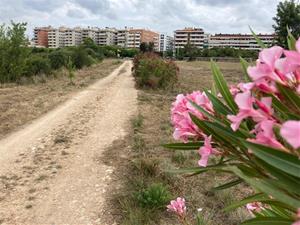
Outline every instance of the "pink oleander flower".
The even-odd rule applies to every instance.
[[[262,203],[260,202],[255,202],[251,203],[248,203],[246,206],[247,210],[251,213],[255,213],[253,212],[257,213],[261,212],[264,208]]]
[[[280,132],[281,135],[293,148],[298,149],[300,146],[300,121],[286,121],[282,126]]]
[[[280,59],[283,53],[283,49],[279,46],[275,46],[270,48],[262,50],[259,54],[259,58],[256,66],[248,68],[248,73],[255,83],[260,82],[275,81],[282,82],[283,77],[276,71],[276,63],[278,59]]]
[[[231,127],[234,131],[238,130],[239,127],[242,121],[247,118],[250,117],[256,122],[260,122],[271,118],[273,111],[271,108],[271,98],[262,98],[261,101],[256,100],[255,98],[251,96],[251,92],[247,91],[248,92],[241,93],[236,95],[235,100],[239,108],[239,113],[236,115],[228,115],[227,118],[232,122]],[[259,109],[254,109],[253,106],[254,102],[258,105]]]
[[[180,218],[184,218],[186,214],[186,210],[185,199],[180,197],[179,196],[176,200],[172,200],[168,206],[167,205],[167,209],[169,212],[173,212],[177,214]]]
[[[231,84],[230,89],[231,95],[236,96],[240,91],[239,87],[232,85]]]
[[[286,50],[284,50],[284,54],[286,57],[279,62],[281,70],[285,73],[289,73],[293,72],[298,68],[300,67],[300,37],[296,43],[296,51]]]
[[[296,218],[298,220],[291,225],[300,225],[300,207],[297,211]]]
[[[214,148],[212,148],[211,142],[212,136],[207,137],[206,135],[205,137],[204,146],[202,146],[199,150],[199,154],[201,155],[201,159],[198,161],[198,165],[202,167],[206,167],[208,163],[208,158],[209,160],[210,155],[216,154],[219,152]]]
[[[202,133],[199,129],[192,121],[190,117],[189,113],[192,113],[200,119],[205,119],[205,116],[190,103],[189,100],[197,104],[202,107],[209,112],[213,114],[213,106],[208,98],[205,93],[202,93],[198,91],[192,93],[185,96],[182,94],[178,95],[175,102],[172,104],[171,115],[171,120],[173,125],[175,129],[173,136],[175,140],[181,140],[187,142],[191,138],[198,139],[202,137]]]
[[[276,148],[283,148],[282,144],[278,141],[277,140],[273,130],[273,127],[275,123],[274,121],[266,120],[265,120],[256,125],[254,132],[256,134],[256,138],[254,139],[249,139],[249,141],[260,144]]]

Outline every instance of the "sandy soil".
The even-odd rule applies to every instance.
[[[114,191],[118,182],[113,180],[114,167],[102,162],[102,155],[112,142],[122,138],[126,135],[129,118],[135,113],[137,106],[136,100],[137,94],[131,74],[131,62],[127,61],[112,73],[74,96],[69,100],[32,123],[23,129],[10,135],[0,141],[0,224],[114,224],[113,217],[109,216],[109,210],[106,206],[105,199],[106,194],[111,190],[110,186],[114,185]]]

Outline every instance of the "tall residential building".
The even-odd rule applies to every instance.
[[[253,35],[249,34],[216,34],[209,37],[209,48],[218,47],[227,47],[239,49],[254,50],[260,50],[260,46],[257,43]],[[263,43],[264,43],[268,46],[274,44],[275,35],[273,34],[258,34],[257,36],[261,39]]]
[[[75,28],[66,28],[64,31],[64,37],[63,46],[61,47],[76,46],[77,46],[81,44],[82,42],[82,35],[80,26]]]
[[[117,46],[127,48],[128,42],[129,30],[126,26],[125,29],[118,30],[116,34],[116,44]]]
[[[187,28],[180,30],[176,30],[174,33],[174,44],[176,49],[180,48],[184,48],[185,45],[189,44],[198,48],[203,48],[204,46],[204,40],[205,36],[204,31],[202,28]]]
[[[160,34],[160,38],[159,45],[160,43],[159,50],[161,52],[172,51],[173,49],[174,42],[174,38],[170,36],[169,36],[166,34]]]
[[[64,33],[60,32],[61,31],[59,30],[63,28],[57,29],[58,28],[51,28],[48,33],[48,47],[51,48],[58,48],[63,46],[63,34]]]
[[[38,27],[34,28],[34,45],[37,47],[48,47],[48,33],[51,28],[52,30],[52,27],[50,26],[46,27]]]
[[[114,45],[116,44],[116,40],[117,30],[114,28],[106,28],[104,29],[98,29],[96,32],[95,44],[103,46],[106,45]]]
[[[154,48],[157,52],[159,49],[159,34],[153,31],[144,29],[131,29],[129,30],[128,41],[127,39],[128,44],[127,47],[132,48],[139,48],[141,43],[145,42],[146,43],[154,43]]]
[[[97,28],[93,28],[87,27],[89,28],[82,28],[81,31],[82,41],[87,38],[91,38],[95,43],[96,41],[96,36],[99,29]]]

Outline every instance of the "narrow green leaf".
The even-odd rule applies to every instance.
[[[244,145],[248,148],[252,150],[254,155],[274,167],[278,169],[296,177],[300,178],[300,160],[295,156],[281,151],[277,149],[271,148],[266,146],[244,141]]]
[[[218,89],[226,102],[231,109],[234,113],[237,113],[238,109],[237,105],[234,100],[233,96],[231,94],[226,81],[224,78],[224,77],[219,68],[214,61],[211,61],[211,64],[214,81]]]
[[[280,189],[269,182],[270,179],[264,178],[266,179],[253,178],[248,176],[241,170],[236,167],[230,167],[232,168],[227,168],[227,169],[232,171],[233,172],[254,188],[258,189],[258,190],[271,196],[276,200],[283,202],[284,202],[295,209],[295,210],[300,207],[300,201],[290,196]]]
[[[174,143],[166,144],[162,145],[163,147],[174,150],[198,150],[202,145],[203,147],[203,143],[202,141],[200,142],[183,143]]]
[[[227,166],[228,165],[211,165],[213,166],[201,167],[185,168],[169,170],[167,170],[165,171],[169,173],[180,174],[198,174],[209,171],[210,170],[226,172],[229,172],[226,170]]]
[[[280,92],[286,99],[287,100],[294,106],[296,107],[296,109],[300,111],[300,98],[298,94],[289,88],[284,86],[280,84],[277,84],[278,89]]]
[[[291,32],[288,26],[287,27],[288,34],[287,38],[288,46],[290,50],[296,50],[296,39]]]
[[[238,179],[227,183],[213,188],[214,191],[217,191],[227,189],[237,185],[243,182],[243,181],[242,179]]]
[[[205,91],[206,94],[208,98],[209,98],[213,105],[214,110],[219,113],[224,115],[225,116],[230,115],[234,114],[233,113],[225,104],[212,94],[207,91]]]
[[[246,60],[241,57],[240,58],[240,63],[241,63],[244,76],[246,82],[250,82],[251,80],[250,76],[249,75],[247,70],[249,66],[249,64]]]
[[[253,28],[249,27],[252,34],[256,40],[257,44],[263,49],[267,47],[256,34],[252,29]]]
[[[228,206],[224,209],[225,212],[229,212],[235,209],[243,206],[249,203],[255,202],[259,201],[260,202],[264,200],[268,200],[269,198],[266,194],[262,193],[258,193],[258,194],[253,195],[246,198],[242,200],[235,202]]]
[[[290,224],[294,222],[292,220],[286,219],[279,217],[259,217],[257,218],[251,219],[244,222],[240,225],[292,225]]]

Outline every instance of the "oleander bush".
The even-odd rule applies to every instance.
[[[212,70],[214,82],[213,88],[202,92],[196,91],[190,94],[179,94],[172,106],[172,113],[171,120],[175,129],[173,137],[180,142],[164,145],[169,149],[181,151],[199,151],[198,167],[181,169],[174,172],[196,175],[210,171],[236,176],[220,186],[214,188],[215,191],[227,189],[244,183],[249,185],[253,191],[251,195],[228,206],[224,209],[227,213],[240,207],[246,207],[253,218],[242,223],[249,225],[300,225],[300,219],[300,85],[300,37],[298,41],[290,34],[288,38],[289,51],[277,46],[268,48],[256,37],[263,50],[259,53],[259,57],[255,66],[248,66],[245,60],[241,59],[241,63],[244,70],[246,82],[238,84],[229,88],[218,66],[212,61]],[[176,213],[181,223],[186,225],[192,223],[187,217],[185,199],[177,198],[168,205],[168,210]]]
[[[135,57],[133,63],[134,64],[133,71],[133,75],[134,75],[137,87],[142,88],[164,89],[171,88],[176,84],[179,69],[176,64],[172,61],[163,59],[157,55],[153,53],[143,53],[145,54],[140,54]]]

